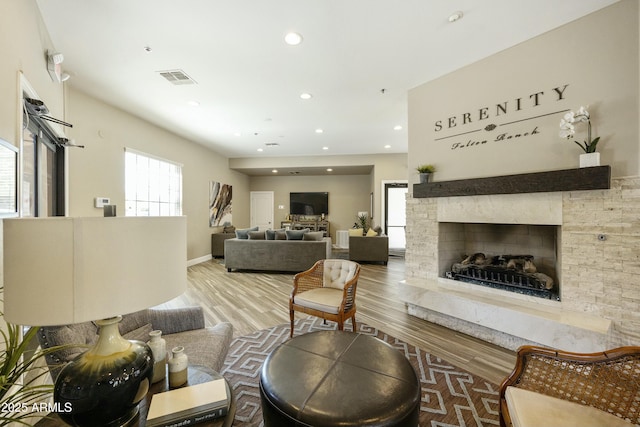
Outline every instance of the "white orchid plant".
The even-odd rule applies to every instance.
[[[587,140],[582,142],[574,141],[574,142],[583,149],[585,153],[592,153],[596,151],[596,147],[601,137],[596,137],[592,141],[590,115],[586,108],[581,106],[577,112],[570,111],[564,115],[560,122],[560,130],[559,134],[561,138],[572,139],[575,134],[575,123],[586,122],[587,124]]]

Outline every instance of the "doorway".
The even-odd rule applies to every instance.
[[[258,226],[260,230],[273,229],[274,207],[274,191],[252,191],[250,194],[250,226],[253,227]]]
[[[404,252],[406,245],[406,238],[405,234],[406,226],[406,194],[408,191],[408,183],[402,183],[394,182],[384,184],[385,216],[385,233],[389,239],[389,251],[395,251]]]

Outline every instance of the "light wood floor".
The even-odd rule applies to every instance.
[[[371,325],[443,359],[497,384],[512,370],[516,357],[513,352],[477,339],[408,315],[404,304],[398,297],[403,288],[399,281],[404,280],[404,259],[391,257],[387,266],[363,264],[357,290],[357,310],[356,320]],[[280,273],[226,272],[221,260],[215,259],[189,267],[188,272],[189,283],[187,292],[182,296],[165,304],[166,308],[200,304],[204,307],[207,324],[211,325],[224,321],[232,322],[234,329],[234,336],[240,336],[258,330],[289,322],[288,309],[288,299],[291,289],[293,275]]]

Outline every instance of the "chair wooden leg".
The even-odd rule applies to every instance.
[[[290,338],[294,337],[293,336],[294,326],[294,316],[295,318],[294,310],[290,310]]]
[[[343,331],[344,329],[344,322],[339,320],[337,323],[338,323],[338,326],[337,327],[339,331]]]

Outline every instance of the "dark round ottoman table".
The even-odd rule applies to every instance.
[[[419,381],[413,368],[403,354],[377,338],[357,333],[338,331],[319,331],[298,336],[280,345],[265,359],[260,376],[260,389],[263,417],[265,427],[307,426],[404,426],[417,427],[418,423],[421,391]]]

